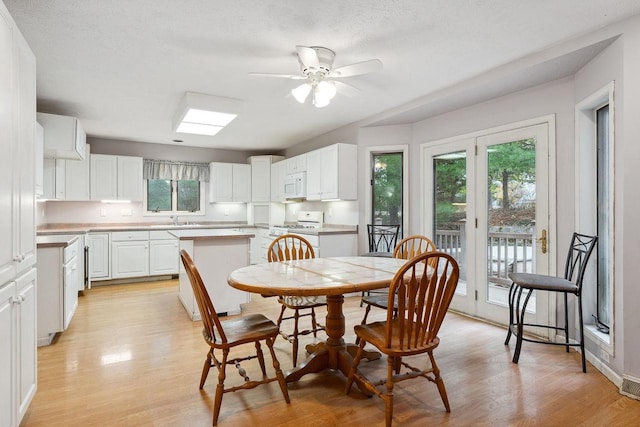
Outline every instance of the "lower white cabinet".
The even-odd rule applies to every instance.
[[[111,232],[111,253],[112,257],[111,274],[111,279],[147,276],[149,275],[149,233],[146,231],[132,231],[128,232]]]
[[[179,244],[177,238],[171,239],[161,239],[157,240],[151,239],[149,242],[150,249],[149,268],[149,275],[165,275],[169,274],[173,275],[179,273]]]
[[[47,273],[41,275],[37,293],[38,305],[37,328],[38,345],[49,345],[57,332],[61,332],[67,329],[76,310],[78,304],[79,274],[79,240],[78,239],[66,246],[39,247],[37,252],[39,271]]]
[[[0,286],[0,340],[3,344],[0,348],[0,377],[8,381],[0,381],[0,425],[5,426],[18,425],[25,413],[36,391],[36,269],[30,269],[25,273],[9,283]]]
[[[88,233],[89,259],[89,278],[92,280],[104,280],[110,278],[110,233]]]

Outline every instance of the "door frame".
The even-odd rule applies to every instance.
[[[557,181],[556,176],[556,124],[555,113],[538,117],[484,129],[451,137],[420,143],[420,182],[419,186],[421,203],[419,209],[420,216],[419,225],[421,234],[428,233],[433,222],[433,213],[430,207],[432,203],[432,189],[426,185],[427,173],[432,174],[432,166],[425,163],[425,156],[430,148],[442,145],[452,145],[460,140],[474,139],[483,136],[541,124],[547,124],[548,134],[548,200],[549,212],[547,245],[549,253],[548,266],[550,275],[557,275],[557,223],[556,190]],[[555,293],[549,293],[548,304],[549,325],[556,325],[557,307]],[[555,340],[555,333],[549,337]]]

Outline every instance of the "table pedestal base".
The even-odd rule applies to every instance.
[[[316,373],[326,369],[337,370],[348,376],[350,370],[353,364],[353,359],[359,347],[354,344],[345,344],[343,338],[345,330],[345,322],[342,307],[344,300],[343,295],[327,296],[328,307],[327,308],[326,327],[325,331],[328,336],[327,341],[316,344],[311,344],[306,347],[308,353],[311,353],[304,362],[297,367],[286,373],[285,378],[287,382],[292,382],[297,381],[303,376],[310,373]],[[375,360],[381,357],[380,353],[373,351],[365,351],[364,357],[370,360]],[[365,394],[369,395],[372,393],[366,391],[356,380],[358,386]]]

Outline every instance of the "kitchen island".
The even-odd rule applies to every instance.
[[[240,314],[241,305],[250,301],[250,293],[231,288],[227,283],[227,278],[230,272],[242,267],[249,265],[250,238],[254,237],[253,233],[240,231],[215,229],[191,229],[187,230],[172,230],[168,231],[179,240],[179,250],[185,249],[191,256],[204,282],[218,315]],[[179,298],[189,317],[193,320],[200,320],[201,318],[189,280],[182,264],[180,262],[179,283]]]

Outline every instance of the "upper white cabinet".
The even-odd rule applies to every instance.
[[[307,153],[307,200],[357,200],[357,146],[349,144],[335,144]]]
[[[287,160],[283,160],[272,164],[271,167],[271,202],[285,202],[284,185],[284,180],[286,172],[287,166]]]
[[[251,180],[252,170],[250,165],[246,164],[239,164],[212,162],[210,165],[210,171],[209,202],[251,202]]]
[[[45,168],[43,172],[44,178],[43,192],[42,196],[47,199],[65,200],[72,201],[85,201],[90,200],[90,148],[87,144],[87,156],[81,160],[70,160],[45,158],[43,163]]]
[[[98,154],[92,154],[90,157],[90,174],[91,200],[118,200],[141,201],[143,197],[143,160],[141,157],[127,156],[118,156]]]
[[[298,155],[294,157],[289,158],[285,160],[286,164],[286,169],[285,174],[288,175],[300,172],[307,172],[307,155],[305,152],[304,154]]]
[[[251,171],[251,202],[271,202],[271,164],[283,159],[283,156],[275,156],[267,155],[265,156],[254,156],[250,157]]]
[[[86,134],[77,118],[44,113],[37,113],[37,119],[44,129],[44,156],[50,158],[80,160],[85,158],[86,154]]]
[[[143,158],[131,156],[117,156],[117,179],[118,199],[123,200],[138,201],[142,201],[143,197]]]

